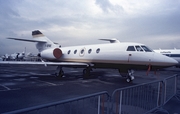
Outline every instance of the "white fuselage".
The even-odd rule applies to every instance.
[[[143,44],[135,43],[131,43],[127,42],[129,43],[113,43],[105,44],[89,45],[79,46],[63,47],[59,49],[62,51],[62,55],[61,57],[57,59],[53,54],[53,49],[45,50],[41,52],[41,56],[46,59],[50,60],[68,62],[80,62],[98,64],[109,64],[118,65],[118,64],[122,65],[126,64],[127,65],[143,65],[147,66],[149,65],[161,67],[174,65],[174,64],[178,62],[173,59],[155,52],[151,51],[149,52],[142,49],[141,51],[137,51],[139,50],[135,47],[138,46],[146,46]],[[133,46],[134,48],[134,50],[127,50],[129,46]]]

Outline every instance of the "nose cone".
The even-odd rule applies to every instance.
[[[174,59],[164,55],[157,53],[153,54],[156,56],[154,56],[155,58],[157,63],[161,66],[167,67],[177,65],[178,63],[178,61]]]
[[[178,64],[178,61],[172,58],[165,56],[165,59],[164,60],[168,67],[169,66],[173,66]]]

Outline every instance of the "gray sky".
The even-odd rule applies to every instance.
[[[97,39],[104,38],[116,38],[123,42],[128,42],[126,41],[143,43],[147,45],[153,49],[162,48],[180,48],[180,0],[112,0],[46,0],[36,0],[38,1],[30,0],[0,0],[0,56],[6,53],[10,54],[16,52],[23,52],[26,46],[27,53],[28,52],[38,53],[35,47],[35,43],[31,43],[6,39],[8,37],[28,38],[32,38],[31,33],[34,30],[39,30],[45,34],[48,38],[55,42],[58,42],[62,46],[78,45],[98,43],[106,43]]]

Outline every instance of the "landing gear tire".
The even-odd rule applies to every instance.
[[[126,82],[130,83],[132,81],[129,77],[128,79],[127,77]]]
[[[126,82],[130,83],[130,82],[134,80],[134,76],[128,76],[128,79],[127,77]]]
[[[83,79],[88,79],[90,76],[90,70],[92,69],[89,68],[87,68],[83,70]]]
[[[134,71],[132,70],[128,70],[127,73],[123,72],[125,73],[121,73],[122,78],[123,77],[126,77],[126,82],[130,83],[131,82],[134,80],[134,76],[133,75]],[[120,71],[120,70],[119,69],[119,71]]]
[[[60,78],[62,78],[64,75],[64,71],[60,70],[62,71],[59,71],[59,73],[55,73],[55,77]]]
[[[62,67],[58,66],[57,68],[57,72],[55,73],[55,77],[58,78],[62,78],[64,75],[64,70],[63,72]]]

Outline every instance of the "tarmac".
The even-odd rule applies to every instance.
[[[91,72],[91,78],[86,80],[82,79],[82,73],[83,69],[77,68],[79,69],[73,68],[63,68],[65,75],[62,79],[56,78],[55,79],[54,75],[56,68],[55,66],[49,66],[47,67],[39,65],[28,65],[30,66],[24,65],[0,65],[0,113],[12,111],[25,108],[39,105],[53,102],[77,97],[94,93],[103,91],[107,91],[110,95],[116,89],[149,82],[166,78],[175,74],[180,74],[180,69],[176,68],[171,68],[159,71],[155,75],[153,71],[146,75],[146,71],[136,71],[134,74],[136,79],[132,81],[134,82],[128,83],[125,80],[125,79],[120,76],[118,70],[112,69],[96,69]],[[162,108],[167,111],[171,114],[180,114],[179,105],[180,107],[180,101],[174,97]],[[157,114],[165,114],[167,113],[162,111]]]

